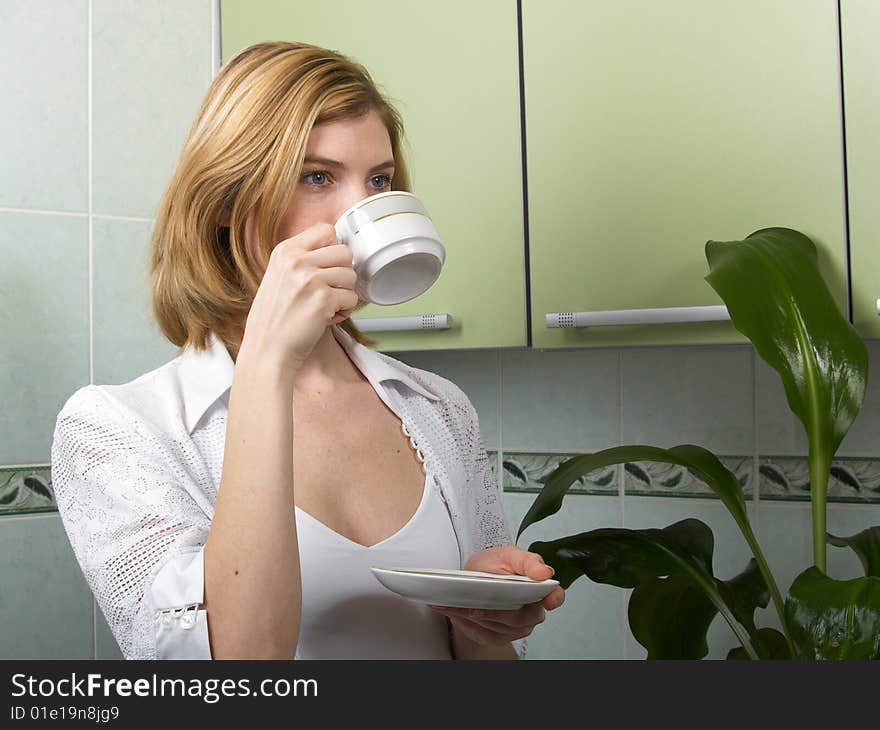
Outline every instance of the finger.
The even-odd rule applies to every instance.
[[[496,625],[506,627],[510,629],[533,626],[544,621],[546,617],[546,612],[540,603],[527,604],[516,610],[499,610],[468,608],[444,607],[430,606],[448,616],[453,616],[477,622],[491,622]]]
[[[531,633],[531,628],[527,631],[496,631],[477,624],[477,623],[456,617],[449,618],[455,629],[473,641],[481,645],[494,645],[510,642],[527,635]]]
[[[561,587],[557,587],[541,601],[541,605],[547,610],[553,610],[561,606],[565,600],[565,592]]]
[[[333,323],[338,323],[343,321],[349,318],[355,309],[344,309],[346,310],[341,310],[335,315],[333,319]]]
[[[518,638],[527,632],[531,632],[535,625],[544,621],[543,616],[538,622],[515,623],[511,623],[484,618],[476,619],[470,619],[437,609],[433,610],[444,615],[451,619],[456,618],[473,623],[495,632],[516,634]]]
[[[357,294],[353,290],[347,289],[331,288],[334,303],[332,312],[334,312],[333,319],[337,316],[339,312],[347,311],[354,307],[358,300]]]
[[[519,638],[529,635],[537,625],[539,625],[546,620],[546,613],[542,613],[536,620],[531,620],[524,623],[511,623],[493,620],[487,618],[469,620],[487,629],[501,634],[508,635],[512,638]]]
[[[486,630],[467,621],[456,617],[450,617],[450,622],[454,630],[473,642],[481,646],[485,645],[491,641],[491,635]]]
[[[342,244],[329,244],[316,250],[300,251],[300,258],[303,263],[321,269],[328,269],[332,267],[341,267],[353,272],[353,255],[352,251],[349,247]]]
[[[275,262],[275,266],[303,271],[328,269],[336,267],[353,271],[353,255],[350,248],[342,244],[327,243],[317,249],[311,250],[303,250],[298,244],[296,239],[287,239],[276,246],[270,253],[270,260]]]
[[[309,227],[292,237],[283,240],[277,245],[292,245],[301,250],[310,251],[316,250],[328,246],[341,245],[336,234],[335,227],[328,223],[320,223]]]
[[[338,267],[322,268],[317,269],[314,275],[327,285],[334,288],[338,288],[353,291],[357,282],[357,275],[352,268]]]
[[[546,580],[553,575],[554,569],[546,564],[542,556],[537,553],[523,550],[513,545],[494,547],[472,556],[472,561],[477,557],[481,558],[476,565],[471,565],[471,561],[468,562],[472,569],[488,572],[523,575],[536,580]]]
[[[545,580],[550,578],[555,572],[553,568],[546,564],[542,556],[533,552],[518,550],[518,552],[511,557],[516,561],[515,565],[516,571],[519,575],[524,575],[535,580]]]

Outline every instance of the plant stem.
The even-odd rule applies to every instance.
[[[751,642],[748,633],[735,617],[729,607],[719,593],[714,583],[702,572],[686,561],[680,564],[694,582],[701,588],[731,628],[751,660],[756,660],[760,659]],[[671,553],[666,547],[658,546],[665,552]]]
[[[700,576],[698,579],[703,586],[711,602],[714,604],[739,640],[750,659],[755,660],[760,659],[750,640],[748,633],[735,617],[727,605],[714,588],[714,586],[709,587],[709,583]]]
[[[774,577],[771,572],[749,523],[747,521],[741,528],[761,571],[770,591],[773,603],[779,617],[788,648],[792,658],[796,657],[796,647],[790,635],[784,613],[784,603],[779,589]]]
[[[827,449],[820,449],[817,444],[811,443],[808,457],[811,489],[811,500],[813,535],[813,551],[815,567],[826,574],[826,523],[827,491],[830,473],[831,459],[826,453]]]

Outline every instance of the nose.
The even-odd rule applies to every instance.
[[[334,213],[334,224],[350,207],[370,196],[372,193],[365,190],[353,190],[351,193],[340,197],[339,203]]]

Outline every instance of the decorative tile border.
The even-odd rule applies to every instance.
[[[0,516],[4,515],[56,511],[55,497],[51,485],[50,468],[46,466],[23,469],[0,469]]]
[[[716,498],[713,491],[684,467],[658,462],[634,462],[623,465],[624,494],[645,496]],[[880,458],[840,458],[833,461],[828,494],[828,502],[880,503]],[[788,457],[764,456],[759,458],[758,488],[761,499],[806,501],[810,499],[808,466],[806,457]],[[539,492],[543,487],[545,479],[562,462],[576,455],[515,452],[503,452],[503,489],[514,492]],[[614,495],[618,493],[617,470],[612,466],[587,475],[573,485],[569,493]],[[754,492],[753,457],[743,455],[719,455],[720,460],[737,478],[747,499],[752,497]],[[494,472],[498,452],[490,452]]]
[[[863,503],[880,503],[880,458],[842,458],[833,460],[828,487],[828,502]],[[759,460],[759,486],[761,499],[776,500],[810,501],[810,482],[808,460],[804,457],[761,456]]]
[[[684,467],[656,462],[633,462],[624,465],[624,491],[627,495],[715,498],[714,493]],[[50,477],[50,468],[46,466],[23,469],[0,469],[0,516],[57,511]],[[832,463],[828,494],[828,502],[880,504],[880,458],[839,458]],[[761,456],[759,460],[758,486],[761,499],[785,501],[810,501],[809,467],[805,457]],[[540,492],[546,478],[561,462],[577,455],[515,452],[503,452],[503,490],[514,492]],[[570,488],[570,493],[604,495],[618,495],[617,466],[611,466],[591,473],[580,479]],[[747,499],[752,496],[752,456],[720,456],[722,463],[736,475]],[[488,451],[493,472],[497,471],[497,451]]]
[[[633,462],[624,465],[625,480],[624,489],[626,495],[651,495],[717,498],[713,490],[686,468],[679,465],[659,462]],[[753,460],[751,456],[718,456],[722,464],[735,475],[747,499],[752,498],[753,486]]]
[[[503,452],[503,489],[510,491],[529,492],[537,492],[542,489],[547,476],[554,471],[561,462],[576,454],[548,454]],[[616,476],[617,470],[614,465],[591,473],[580,478],[569,491],[573,493],[618,495],[618,488]],[[497,452],[489,452],[494,472],[497,461]]]

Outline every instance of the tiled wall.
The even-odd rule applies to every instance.
[[[201,97],[213,75],[218,57],[216,6],[211,0],[5,0],[0,5],[0,85],[4,90],[4,112],[0,117],[0,330],[0,396],[4,402],[0,424],[0,658],[115,658],[120,655],[76,562],[51,499],[48,460],[55,419],[66,398],[84,384],[124,382],[171,359],[177,350],[162,338],[150,318],[146,282],[147,243],[154,209]]]
[[[14,113],[0,116],[0,272],[2,343],[0,350],[0,434],[0,658],[115,658],[119,653],[74,559],[52,501],[48,457],[55,417],[69,394],[86,383],[122,383],[173,358],[176,349],[162,339],[150,319],[146,283],[147,240],[154,208],[199,100],[216,66],[216,9],[212,0],[5,0],[0,6],[0,79]],[[745,346],[548,351],[473,351],[390,354],[450,378],[467,392],[479,412],[481,428],[505,488],[505,508],[514,531],[533,500],[541,478],[563,457],[626,442],[668,446],[689,441],[715,450],[740,477],[749,496],[749,513],[783,590],[812,559],[810,515],[803,488],[804,438],[788,409],[778,377]],[[715,573],[726,578],[742,570],[750,554],[724,507],[684,473],[664,472],[643,463],[592,476],[566,498],[562,512],[527,530],[519,545],[607,526],[661,527],[690,515],[700,518],[715,530]],[[568,599],[530,638],[530,658],[641,658],[645,652],[631,637],[626,620],[626,591],[581,579],[568,590]],[[874,378],[862,414],[840,450],[828,518],[829,530],[848,535],[880,521],[880,443],[880,387]],[[834,577],[855,577],[861,567],[848,551],[829,548],[829,569]],[[710,656],[721,657],[734,642],[727,627],[717,620],[710,632]],[[872,365],[880,368],[880,343],[871,342]],[[773,625],[773,613],[765,611],[763,621]]]

